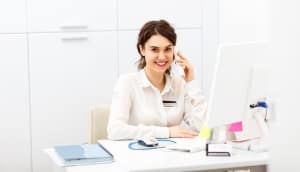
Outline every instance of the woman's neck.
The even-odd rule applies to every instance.
[[[161,91],[164,89],[165,84],[165,80],[164,73],[152,72],[154,71],[147,70],[145,67],[145,72],[147,77],[151,83],[151,84],[157,88]]]

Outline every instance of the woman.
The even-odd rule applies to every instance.
[[[183,77],[170,75],[171,65],[174,60],[175,55],[174,48],[176,44],[176,34],[174,28],[165,20],[149,21],[141,28],[138,38],[137,49],[140,55],[140,59],[138,65],[139,72],[121,75],[115,87],[111,107],[111,111],[108,126],[108,138],[114,140],[135,139],[147,136],[158,138],[180,137],[191,138],[197,136],[205,117],[206,105],[204,98],[200,93],[200,90],[194,80],[194,73],[193,68],[186,57],[184,57],[181,53],[177,53],[179,59],[175,62],[184,69],[185,76]]]

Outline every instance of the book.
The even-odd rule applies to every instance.
[[[103,145],[99,144],[84,144],[82,145],[72,145],[54,146],[54,148],[57,154],[62,161],[64,165],[65,166],[86,165],[101,163],[107,163],[115,161],[113,156]]]

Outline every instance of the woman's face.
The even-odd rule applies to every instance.
[[[166,38],[160,35],[153,35],[145,44],[143,48],[140,44],[140,50],[142,54],[145,58],[146,64],[145,69],[149,71],[158,73],[162,73],[164,74],[165,72],[170,66],[173,60],[174,48],[173,44]]]

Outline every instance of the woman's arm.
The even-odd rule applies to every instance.
[[[201,93],[201,89],[200,88],[197,84],[195,80],[194,80],[187,83],[186,82],[185,91],[185,108],[184,119],[182,123],[181,124],[183,127],[191,129],[191,130],[199,132],[201,128],[205,121],[207,109],[207,104],[204,97]]]
[[[176,63],[180,65],[184,70],[185,74],[184,81],[185,79],[185,86],[182,88],[185,94],[184,96],[185,102],[184,118],[180,126],[183,128],[189,129],[194,131],[199,132],[200,129],[204,122],[207,108],[207,105],[205,101],[204,97],[201,93],[200,87],[199,87],[194,79],[194,69],[192,65],[189,61],[181,52],[177,52],[177,56],[180,58],[176,60]]]

